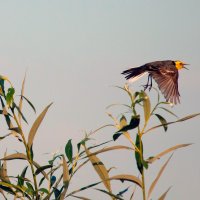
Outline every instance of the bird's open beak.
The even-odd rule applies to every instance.
[[[188,69],[186,70],[190,70],[186,67],[184,66],[186,65],[190,65],[186,63],[183,63],[183,68]]]

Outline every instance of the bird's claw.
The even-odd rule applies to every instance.
[[[144,89],[144,91],[148,88],[149,88],[149,92],[152,88],[152,85],[146,84],[147,85],[142,85]]]
[[[148,85],[142,85],[144,89],[144,92],[148,87]]]
[[[149,92],[152,88],[152,85],[149,85]]]

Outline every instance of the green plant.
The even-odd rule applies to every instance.
[[[155,186],[171,157],[167,161],[163,166],[149,188],[148,195],[146,193],[145,176],[145,172],[151,164],[165,155],[177,149],[187,146],[191,144],[183,144],[177,145],[165,150],[157,155],[150,158],[144,158],[143,152],[144,150],[143,137],[148,133],[162,126],[166,132],[169,124],[185,121],[200,114],[191,115],[172,122],[167,122],[162,116],[157,113],[157,109],[162,109],[168,113],[176,115],[165,107],[168,103],[160,101],[158,92],[158,102],[152,109],[149,98],[144,91],[136,92],[132,92],[126,85],[119,88],[126,92],[130,99],[130,105],[125,105],[130,113],[121,115],[119,120],[110,114],[107,114],[114,120],[114,124],[110,124],[103,126],[92,132],[86,133],[84,138],[77,144],[73,145],[72,140],[69,139],[65,147],[65,153],[61,154],[54,154],[47,164],[42,166],[34,160],[35,152],[33,146],[37,131],[43,120],[48,110],[52,104],[49,104],[39,115],[31,127],[29,133],[25,133],[22,124],[22,120],[26,123],[28,123],[22,111],[22,106],[25,99],[35,112],[35,107],[24,95],[25,77],[23,82],[19,102],[16,104],[15,90],[9,80],[6,77],[0,76],[0,95],[1,107],[0,114],[4,116],[8,128],[10,133],[0,137],[1,142],[5,138],[11,136],[16,137],[16,142],[20,142],[24,147],[24,152],[20,152],[9,155],[5,154],[1,160],[0,171],[0,192],[6,200],[8,193],[18,199],[34,199],[38,200],[43,199],[45,200],[52,199],[62,200],[66,198],[71,197],[82,199],[89,199],[78,195],[79,192],[92,188],[97,190],[107,195],[112,199],[123,199],[123,194],[128,191],[128,188],[115,194],[112,192],[112,180],[128,181],[141,188],[143,196],[143,200],[149,199]],[[110,176],[109,171],[97,155],[110,151],[119,150],[123,150],[132,151],[136,161],[138,170],[140,175],[136,176],[132,174],[118,174],[114,176]],[[90,162],[93,166],[101,181],[99,181],[69,192],[69,186],[75,174]],[[111,140],[94,145],[89,144],[91,139],[95,133],[108,126],[111,126],[117,129]],[[25,160],[27,163],[21,173],[13,177],[7,174],[7,160]],[[130,142],[130,146],[118,145],[106,146],[111,144],[121,136],[124,136]],[[153,127],[148,128],[149,120],[155,116],[160,120],[161,124]],[[142,108],[144,113],[142,118],[136,108]],[[93,188],[101,183],[104,185],[105,189]],[[169,189],[165,193],[160,196],[160,200],[164,199]],[[31,173],[32,177],[27,176],[28,169]],[[130,122],[127,124],[127,118],[130,118]],[[10,85],[5,88],[5,83]],[[133,130],[133,134],[128,133]],[[133,195],[129,198],[134,198]]]
[[[157,93],[157,103],[152,107],[149,97],[144,91],[136,92],[135,93],[126,85],[123,87],[118,87],[127,93],[130,99],[130,105],[122,104],[127,107],[129,112],[128,111],[129,118],[131,118],[130,122],[127,125],[127,120],[125,116],[126,115],[122,115],[120,119],[118,120],[110,114],[108,115],[115,121],[115,125],[118,130],[113,136],[113,140],[117,140],[122,134],[130,143],[135,151],[135,158],[138,170],[140,175],[138,179],[142,183],[139,185],[141,188],[143,196],[143,200],[149,199],[160,177],[165,169],[173,154],[169,158],[164,164],[160,170],[157,176],[150,186],[148,190],[148,195],[146,191],[147,191],[145,181],[145,171],[147,171],[149,166],[153,164],[157,160],[169,153],[173,153],[177,149],[189,146],[190,144],[179,144],[164,150],[156,155],[149,158],[144,158],[143,154],[144,150],[143,138],[147,134],[158,128],[163,127],[165,132],[168,130],[168,126],[175,123],[182,122],[197,116],[200,115],[200,113],[194,114],[178,119],[177,115],[172,112],[170,108],[170,103],[160,101],[160,97],[159,92],[154,88]],[[159,110],[165,111],[167,113],[176,117],[175,121],[168,122],[164,117],[159,114]],[[157,117],[160,122],[160,125],[153,126],[149,128],[149,124],[154,120],[154,117]],[[163,200],[167,194],[170,188],[157,199]],[[141,117],[141,109],[138,108],[142,108],[143,112],[143,117]],[[129,134],[132,129],[134,134]],[[136,137],[135,139],[132,137]],[[140,112],[136,111],[139,110]]]

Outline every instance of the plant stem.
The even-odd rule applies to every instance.
[[[33,164],[32,159],[31,160],[29,156],[28,160],[29,158],[29,163],[31,167],[31,171],[33,176],[34,183],[36,196],[36,200],[39,200],[39,196],[38,191],[37,182],[35,172]]]
[[[143,196],[143,200],[146,200],[146,196],[145,183],[145,179],[144,170],[143,168],[142,175],[142,186]]]
[[[144,170],[145,170],[143,165],[142,170],[142,186],[143,200],[146,200],[146,196],[145,183],[145,177]],[[141,162],[143,162],[143,151],[142,136],[143,132],[139,132],[139,136],[140,148],[140,154]]]
[[[29,149],[27,144],[26,139],[21,126],[14,112],[15,111],[11,109],[13,114],[14,119],[17,124],[17,125],[20,130],[20,134],[22,138],[24,146],[25,146],[27,156],[29,164],[30,164],[32,174],[34,183],[35,190],[36,196],[36,200],[39,200],[38,188],[37,184],[36,175],[35,177],[35,172],[33,164],[33,161],[31,157],[30,149]]]

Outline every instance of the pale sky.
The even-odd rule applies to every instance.
[[[200,97],[199,89],[200,37],[200,0],[139,0],[67,0],[59,1],[45,0],[41,1],[37,0],[27,1],[23,0],[13,1],[4,1],[0,0],[0,74],[8,76],[15,86],[17,93],[19,94],[22,80],[27,69],[27,78],[25,95],[34,103],[38,115],[46,105],[53,101],[53,105],[49,111],[36,137],[34,147],[37,153],[36,158],[44,164],[44,160],[50,158],[44,153],[54,151],[65,146],[69,138],[75,143],[83,139],[85,130],[89,132],[105,124],[112,122],[106,114],[106,106],[115,103],[127,103],[127,99],[124,93],[111,86],[116,85],[122,86],[126,83],[121,73],[125,69],[138,66],[150,61],[170,59],[175,60],[182,60],[190,64],[189,71],[184,70],[180,71],[179,86],[181,97],[181,104],[172,109],[180,117],[200,111],[199,101]],[[145,155],[151,156],[171,146],[182,143],[194,143],[191,147],[177,151],[174,155],[153,194],[154,200],[171,185],[172,187],[166,199],[198,199],[200,182],[200,160],[199,156],[200,148],[199,118],[197,118],[180,124],[172,125],[166,134],[161,128],[154,134],[150,134],[144,138],[145,148]],[[120,173],[133,173],[137,175],[133,156],[125,151],[118,151],[99,156],[108,168],[117,165],[117,169],[112,171],[112,175]],[[74,180],[70,189],[76,189],[89,183],[95,182],[99,180],[95,172],[90,177],[92,166],[83,169]],[[1,141],[0,151],[2,156],[7,147],[8,154],[24,149],[12,138]],[[147,186],[151,183],[155,177],[158,170],[168,157],[166,156],[151,167],[146,176]],[[114,129],[105,129],[96,136],[96,143],[111,139]],[[89,190],[83,194],[89,198],[99,200],[109,198],[105,195],[93,190]],[[36,117],[28,107],[26,113],[30,126]],[[144,78],[131,87],[135,90],[141,90],[140,85],[146,83],[146,79]],[[120,186],[119,182],[113,182],[115,190],[119,189],[125,189],[130,183]],[[120,114],[124,110],[120,107],[109,111]],[[128,144],[123,138],[114,144]],[[1,132],[5,131],[4,123],[1,123]],[[9,171],[14,170],[9,162]],[[150,95],[153,99],[155,94],[151,91]],[[169,120],[173,119],[169,116],[165,115]],[[84,175],[88,172],[88,177]]]

